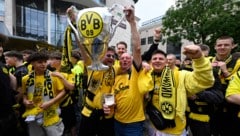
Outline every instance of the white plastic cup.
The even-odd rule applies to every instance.
[[[111,106],[115,104],[115,101],[114,94],[109,94],[111,93],[107,94],[104,94],[104,99],[105,105],[110,106]]]

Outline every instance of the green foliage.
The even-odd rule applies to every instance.
[[[181,39],[186,39],[195,43],[196,44],[201,43],[206,44],[213,48],[214,45],[217,38],[221,36],[226,35],[233,37],[236,43],[240,43],[240,37],[239,39],[240,33],[240,2],[233,2],[234,0],[176,0],[176,7],[170,7],[163,18],[163,26],[162,30],[163,34],[168,39],[163,39],[163,43],[167,41],[174,42],[181,42]],[[215,50],[210,50],[213,51]]]

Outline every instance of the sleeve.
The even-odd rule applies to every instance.
[[[185,86],[186,90],[190,92],[192,94],[194,94],[206,89],[212,87],[214,83],[214,78],[213,74],[212,67],[209,60],[206,58],[202,56],[201,58],[197,59],[193,59],[193,71],[191,72],[186,72],[186,75],[184,81]]]
[[[66,78],[68,82],[70,82],[72,84],[76,83],[75,82],[75,78],[76,78],[75,74],[71,73],[72,74],[67,74]]]
[[[21,87],[22,83],[22,72],[20,71],[17,72],[13,75],[16,77],[17,83],[17,87]]]
[[[225,97],[227,97],[234,94],[240,94],[240,71],[239,71],[235,74],[234,75],[229,83],[228,88],[227,88]]]
[[[61,80],[57,77],[53,77],[55,90],[58,94],[60,90],[61,91],[64,90],[64,86]]]
[[[149,71],[147,72],[144,68],[139,74],[138,80],[138,84],[139,92],[142,94],[144,94],[152,90],[153,90],[154,86],[153,80],[151,75],[151,71]]]
[[[142,59],[143,61],[147,61],[147,62],[151,60],[152,53],[156,50],[158,49],[158,44],[153,43],[148,50],[149,51],[144,52],[143,56],[142,54]]]
[[[206,90],[199,93],[197,93],[197,96],[200,100],[205,101],[208,103],[215,104],[219,104],[223,102],[224,101],[224,97],[221,84],[220,78],[219,78],[217,73],[215,72],[214,71],[214,75],[215,81],[213,87],[206,89]]]

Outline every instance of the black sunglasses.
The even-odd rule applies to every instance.
[[[106,55],[108,58],[112,57],[110,58],[115,58],[115,55],[108,54]]]

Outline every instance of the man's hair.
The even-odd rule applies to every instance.
[[[4,56],[7,57],[15,57],[19,60],[23,60],[23,55],[21,54],[22,53],[14,50],[11,51],[8,51],[4,53]]]
[[[112,47],[108,47],[107,51],[113,51],[115,54],[115,49]]]
[[[123,44],[127,50],[127,43],[123,41],[120,41],[116,44],[117,48],[119,44]]]
[[[220,37],[215,41],[222,40],[230,39],[232,43],[233,45],[234,43],[234,39],[232,37],[228,36],[222,36]]]
[[[29,49],[27,49],[20,52],[23,54],[29,54],[30,55],[34,53],[34,51]]]
[[[151,56],[155,55],[156,54],[161,54],[165,56],[166,58],[167,54],[163,51],[158,49],[154,51]]]
[[[199,44],[198,46],[200,47],[202,51],[210,51],[210,49],[208,45],[204,44]]]
[[[4,46],[8,41],[8,37],[3,34],[0,33],[0,46]]]
[[[72,53],[71,57],[73,57],[78,60],[81,60],[81,55],[79,51],[75,50],[73,50]]]
[[[192,61],[192,59],[188,57],[187,57],[183,60],[185,61],[190,60],[188,61]]]
[[[35,61],[39,61],[40,60],[45,61],[49,59],[48,53],[46,52],[37,52],[35,53],[30,55],[28,59],[29,64],[30,63]]]
[[[172,56],[176,59],[177,59],[176,55],[172,53],[168,53],[170,54],[167,54],[167,56]]]
[[[61,60],[62,59],[62,55],[61,52],[57,52],[59,51],[55,52],[51,52],[50,56],[49,54],[49,59],[54,59]]]

